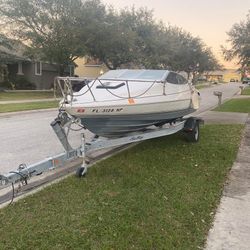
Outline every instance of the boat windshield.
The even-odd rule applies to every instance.
[[[167,70],[110,70],[98,78],[101,79],[110,79],[135,80],[145,80],[160,81],[164,79],[168,72]]]

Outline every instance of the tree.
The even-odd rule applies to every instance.
[[[89,27],[89,23],[97,17],[96,13],[104,8],[103,7],[98,0],[91,0],[82,2],[81,0],[0,0],[0,15],[15,23],[17,28],[13,32],[15,36],[21,40],[26,42],[29,46],[28,54],[35,59],[45,60],[59,64],[59,72],[61,76],[64,72],[65,67],[72,63],[78,57],[86,55],[86,51],[85,40],[89,37],[83,30],[85,25]]]
[[[73,62],[78,57],[87,55],[99,59],[105,63],[109,69],[115,69],[121,67],[136,67],[158,69],[165,68],[179,71],[196,72],[198,63],[200,69],[209,68],[205,61],[210,61],[210,65],[216,62],[211,53],[199,39],[193,37],[188,33],[177,27],[167,26],[160,22],[156,22],[153,15],[153,12],[145,8],[136,9],[132,8],[122,9],[119,13],[112,8],[108,8],[98,0],[0,0],[0,16],[4,17],[11,22],[16,24],[14,31],[15,36],[25,42],[29,45],[28,54],[35,59],[37,58],[57,63],[60,67],[59,71],[62,76],[65,67]]]
[[[115,69],[119,67],[128,67],[159,68],[159,58],[161,55],[160,48],[167,48],[166,44],[160,43],[159,39],[158,39],[164,28],[162,24],[157,24],[154,20],[152,11],[142,8],[136,10],[135,8],[123,9],[118,13],[112,8],[106,10],[106,16],[103,16],[102,24],[94,30],[92,29],[90,38],[88,41],[87,47],[91,56],[101,59],[106,64],[109,69]]]
[[[247,66],[250,66],[250,10],[247,16],[246,21],[244,21],[234,24],[231,29],[227,34],[229,36],[228,41],[231,45],[231,49],[227,49],[223,47],[222,48],[223,53],[226,60],[232,60],[233,58],[237,58],[239,63],[242,67],[243,68]]]
[[[204,73],[202,72],[218,69],[221,67],[216,59],[212,53],[210,48],[207,47],[200,38],[194,37],[191,34],[175,28],[176,32],[175,51],[173,55],[175,59],[171,65],[174,70],[179,71],[183,71],[187,72],[189,76],[192,74],[193,78],[199,73]]]
[[[137,10],[133,9],[126,9],[121,11],[120,16],[123,26],[129,29],[135,33],[135,38],[133,47],[134,63],[142,67],[158,69],[169,69],[177,71],[186,71],[188,74],[198,72],[203,72],[207,70],[212,70],[219,67],[219,65],[212,53],[199,38],[194,37],[190,34],[177,27],[170,26],[166,26],[161,22],[157,23],[154,19],[153,12],[143,8]]]
[[[106,10],[106,14],[102,14],[100,22],[98,25],[90,26],[88,28],[89,37],[86,43],[88,54],[92,57],[97,58],[104,62],[109,69],[115,69],[127,63],[133,62],[135,57],[134,53],[134,49],[135,41],[136,34],[125,26],[124,26],[120,17],[118,13],[114,11],[114,9],[110,8]]]
[[[152,12],[142,8],[135,10],[135,8],[127,9],[122,9],[119,13],[112,8],[106,9],[106,16],[103,16],[102,24],[96,29],[91,31],[91,38],[88,42],[87,46],[91,56],[99,58],[106,64],[109,69],[114,69],[125,66],[132,65],[138,67],[147,67],[152,60],[150,55],[154,55],[152,49],[154,45],[153,32],[154,21],[153,20]]]
[[[0,35],[0,46],[10,49],[12,48],[12,46],[9,39],[7,39],[5,35],[1,34]]]
[[[165,68],[170,69],[176,71],[184,71],[188,73],[188,75],[193,74],[193,76],[198,73],[201,73],[208,70],[212,70],[216,69],[220,67],[217,61],[209,48],[197,37],[193,37],[190,33],[186,32],[181,29],[177,27],[171,26],[164,27],[162,26],[158,26],[158,30],[154,37],[156,46],[155,47],[155,68]]]
[[[159,68],[159,56],[160,56],[158,52],[160,48],[159,38],[162,33],[163,25],[156,23],[154,19],[153,12],[145,8],[141,8],[136,10],[134,7],[130,9],[123,9],[120,14],[120,18],[123,25],[125,27],[135,34],[134,47],[133,45],[134,64],[147,68]]]

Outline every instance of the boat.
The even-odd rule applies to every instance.
[[[167,123],[171,123],[179,119],[196,111],[199,107],[199,93],[186,78],[176,72],[165,70],[148,70],[140,69],[136,70],[126,69],[121,69],[117,70],[111,70],[96,79],[88,80],[84,78],[65,78],[59,77],[58,80],[61,90],[68,89],[66,93],[64,91],[64,98],[61,102],[61,110],[73,117],[80,120],[83,126],[96,135],[110,138],[124,136],[130,133],[144,130],[151,126],[161,126]],[[72,92],[72,82],[81,82],[83,87],[77,92]],[[61,82],[64,81],[64,86]]]

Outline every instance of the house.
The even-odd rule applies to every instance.
[[[26,46],[19,41],[11,40],[9,38],[9,46],[0,45],[0,83],[8,81],[13,85],[19,88],[49,89],[53,87],[54,79],[58,74],[58,64],[51,63],[37,60],[33,60],[26,56],[25,55]],[[74,69],[75,65],[69,65],[65,71],[65,75],[70,76],[74,76]],[[19,86],[21,81],[23,85]]]
[[[104,63],[97,59],[93,59],[88,57],[83,57],[85,58],[77,58],[75,62],[77,66],[75,69],[75,75],[82,77],[95,78],[101,75],[109,70],[105,65]]]
[[[233,69],[225,69],[227,70],[216,71],[212,71],[205,74],[203,75],[205,76],[207,81],[214,82],[224,82],[226,83],[232,81],[241,81],[241,72],[237,70]]]
[[[38,61],[34,61],[20,60],[20,61],[13,63],[11,63],[7,64],[8,70],[8,71],[11,81],[13,78],[16,79],[19,77],[24,77],[28,82],[32,83],[35,87],[37,89],[48,89],[53,88],[54,80],[58,75],[58,66],[59,65],[50,63]],[[74,74],[74,66],[68,68],[64,73],[68,76],[73,76]]]
[[[8,39],[4,36],[2,35],[0,35],[0,82],[2,82],[6,80],[8,76],[8,64],[16,63],[17,62],[22,60],[26,60],[24,57],[16,52],[14,54],[13,50],[14,51],[13,47],[16,46],[17,48],[18,44],[15,41]]]

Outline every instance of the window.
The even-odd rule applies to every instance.
[[[42,63],[40,62],[35,62],[35,75],[42,75]]]
[[[17,75],[23,75],[23,73],[22,62],[18,62],[18,68]]]
[[[167,79],[166,79],[168,83],[177,84],[178,84],[177,74],[173,72],[170,72],[167,77]]]
[[[187,81],[183,76],[173,72],[170,72],[167,77],[167,79],[166,79],[168,83],[177,84],[186,84],[187,82]]]
[[[138,79],[153,80],[162,80],[165,74],[166,74],[166,70],[146,70],[144,71],[140,74]]]
[[[119,70],[110,70],[100,77],[100,79],[115,79],[142,80],[161,81],[168,71],[164,70],[126,70],[123,69]]]
[[[176,79],[177,77],[178,83],[179,84],[186,84],[187,82],[187,80],[181,75],[177,74]]]

